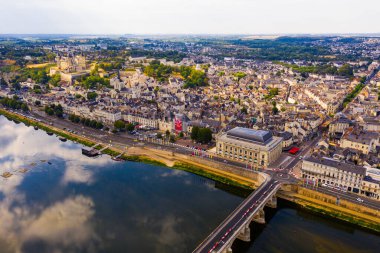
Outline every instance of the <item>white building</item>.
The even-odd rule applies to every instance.
[[[242,161],[250,164],[254,168],[265,167],[279,158],[282,151],[282,138],[273,136],[270,131],[260,130],[256,130],[245,128],[237,127],[216,137],[216,153],[221,156],[229,159]]]

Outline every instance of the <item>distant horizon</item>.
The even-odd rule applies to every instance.
[[[1,5],[0,16],[0,23],[5,24],[0,27],[0,34],[38,34],[121,35],[125,34],[144,35],[265,35],[292,34],[380,34],[378,17],[380,16],[380,0],[344,0],[268,0],[264,1],[252,0],[194,0],[190,1],[176,0],[69,0],[62,1],[56,0],[20,0],[14,1],[0,0]]]
[[[380,36],[380,32],[376,32],[372,33],[371,32],[365,33],[354,32],[350,33],[251,33],[253,34],[247,33],[0,33],[0,36],[40,36],[38,35],[45,36],[62,36],[60,35],[67,36],[280,36],[278,37],[286,36],[290,36],[297,37],[306,36],[304,37],[313,36]]]

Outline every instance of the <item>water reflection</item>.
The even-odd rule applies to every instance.
[[[81,252],[191,252],[243,199],[235,194],[244,196],[250,192],[244,192],[186,172],[138,163],[119,163],[113,161],[106,156],[93,159],[81,155],[80,145],[69,142],[63,143],[55,137],[21,124],[15,124],[0,116],[0,176],[5,172],[13,173],[12,177],[6,178],[0,177],[0,252],[40,253]],[[254,224],[251,231],[255,242],[247,243],[237,242],[234,246],[234,252],[292,253],[355,252],[376,252],[380,246],[380,241],[377,236],[347,225],[328,220],[287,206],[267,213],[271,219],[267,225]]]
[[[8,178],[0,177],[0,252],[190,252],[242,199],[217,189],[214,182],[185,172],[137,163],[117,163],[105,156],[97,159],[92,159],[81,155],[80,146],[69,142],[60,142],[56,137],[23,125],[11,122],[0,116],[0,173],[9,172],[14,174]]]

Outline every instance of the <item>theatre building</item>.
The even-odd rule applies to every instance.
[[[238,160],[247,163],[254,168],[262,168],[267,166],[271,163],[278,159],[282,151],[282,138],[280,137],[273,136],[271,132],[263,130],[257,130],[239,127],[233,129],[221,134],[216,137],[216,151],[219,156],[229,159]]]

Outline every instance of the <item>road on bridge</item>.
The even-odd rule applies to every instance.
[[[251,219],[252,214],[257,212],[261,208],[261,204],[263,204],[267,199],[273,195],[276,189],[280,184],[279,182],[272,179],[266,182],[256,190],[226,218],[204,241],[192,252],[197,253],[206,253],[217,252],[226,247],[230,247],[224,244],[234,237],[239,231],[242,226],[246,223],[247,219]]]

